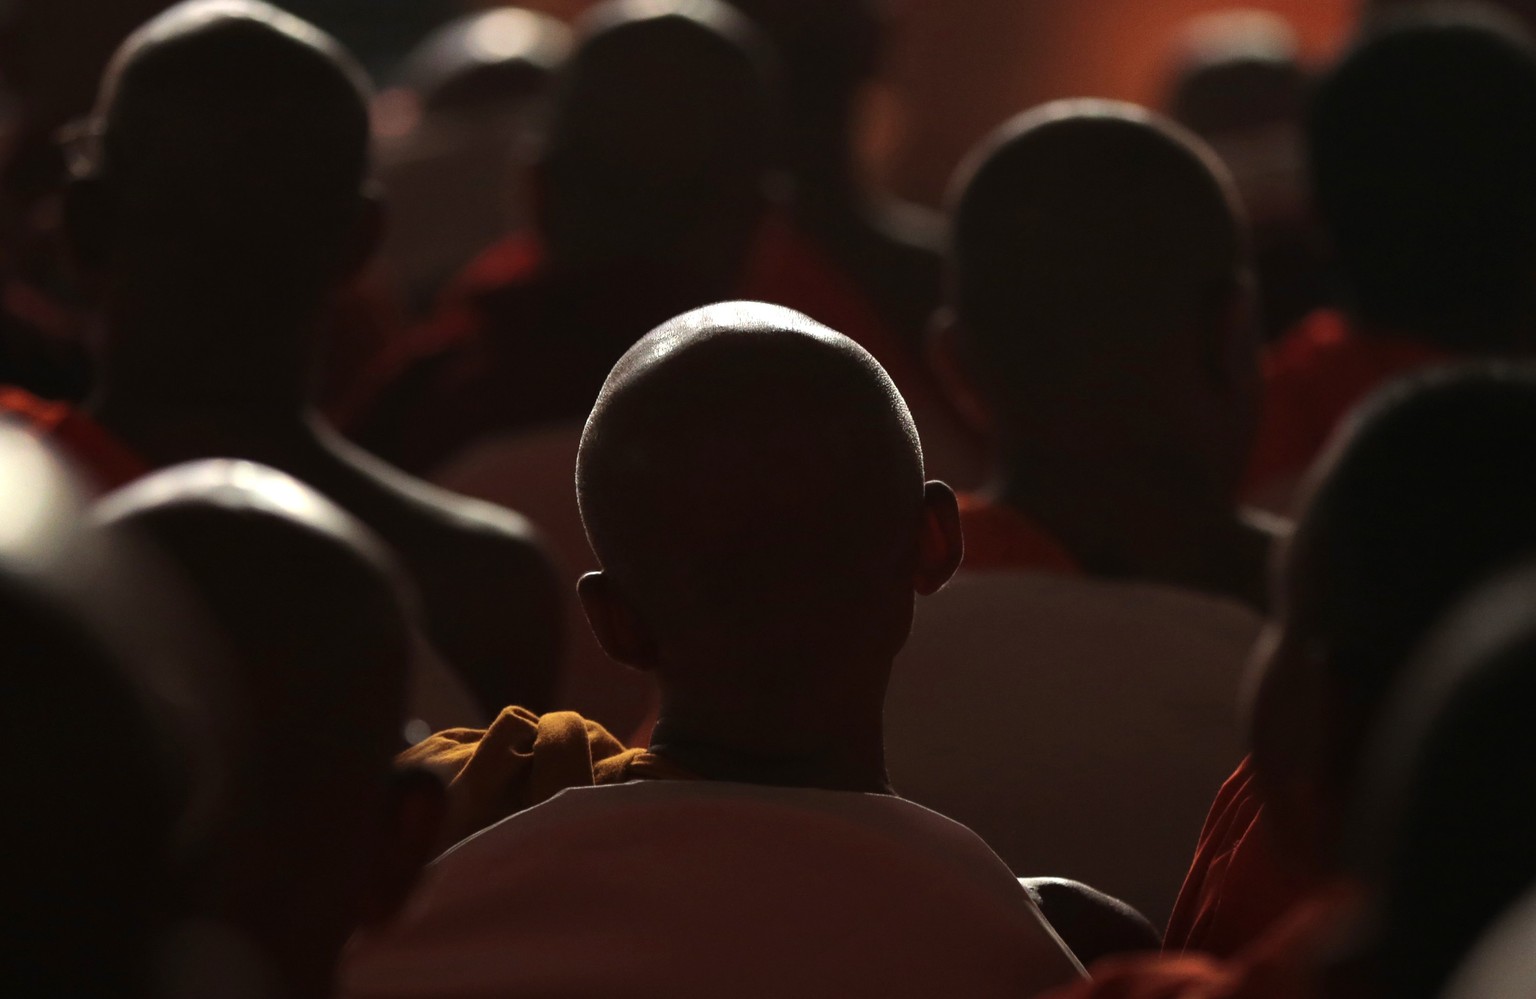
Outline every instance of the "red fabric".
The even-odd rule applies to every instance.
[[[113,437],[102,427],[70,404],[44,401],[19,388],[0,388],[0,412],[21,422],[38,437],[57,447],[85,476],[98,493],[105,493],[136,480],[151,471],[149,465]]]
[[[1371,392],[1396,377],[1450,359],[1443,350],[1418,340],[1355,328],[1342,313],[1326,308],[1310,315],[1269,350],[1265,358],[1262,416],[1246,479],[1245,493],[1260,498],[1273,483],[1294,483],[1310,467],[1344,417]]]
[[[1280,862],[1266,822],[1251,759],[1244,760],[1218,793],[1201,834],[1192,866],[1181,890],[1165,935],[1164,948],[1170,952],[1200,952],[1226,958],[1234,956],[1261,938],[1317,886]]]
[[[401,310],[386,284],[373,275],[348,286],[334,301],[328,318],[315,395],[316,405],[330,417],[340,416],[363,382],[397,342],[404,322]]]
[[[1232,960],[1221,960],[1205,955],[1151,955],[1116,957],[1090,967],[1091,980],[1048,993],[1040,999],[1315,999],[1323,982],[1319,960],[1323,947],[1353,910],[1354,894],[1346,890],[1331,890],[1306,897],[1291,908],[1266,936]]]
[[[961,493],[958,498],[965,545],[963,569],[974,571],[998,571],[1029,570],[1068,575],[1083,575],[1082,569],[1070,552],[1023,512],[970,493]]]

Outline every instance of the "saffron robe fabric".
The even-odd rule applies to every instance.
[[[1264,805],[1250,758],[1245,758],[1217,795],[1200,836],[1194,858],[1165,934],[1164,947],[1169,952],[1202,952],[1222,958],[1233,957],[1254,944],[1319,886],[1282,862],[1264,817]]]
[[[1291,513],[1296,486],[1351,409],[1392,379],[1451,359],[1444,350],[1416,339],[1358,328],[1336,309],[1322,309],[1308,316],[1296,329],[1268,349],[1265,359],[1261,419],[1244,486],[1244,496],[1256,504],[1283,513]]]

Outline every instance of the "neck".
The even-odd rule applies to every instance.
[[[883,730],[883,706],[877,703],[872,710],[835,712],[831,726],[804,726],[787,721],[775,730],[770,712],[760,712],[745,722],[694,707],[689,698],[669,692],[664,697],[660,718],[654,730],[650,748],[653,753],[702,778],[726,782],[892,795],[885,764]]]
[[[87,408],[109,429],[126,433],[172,430],[223,439],[244,434],[275,436],[300,434],[310,428],[310,366],[304,352],[317,322],[263,315],[198,316],[170,310],[112,315],[96,386]],[[219,354],[220,343],[270,345],[267,355],[237,351]]]
[[[178,392],[175,385],[162,392],[153,391],[153,384],[108,378],[101,383],[88,408],[93,418],[123,444],[156,468],[188,461],[216,457],[254,461],[290,470],[326,449],[316,415],[296,397],[245,396],[238,393],[222,394],[215,391]]]
[[[1228,494],[1184,470],[1190,465],[1157,456],[1116,455],[1112,460],[1091,460],[1088,455],[1031,450],[1027,455],[1016,451],[1003,460],[987,492],[998,502],[1027,514],[1061,542],[1092,575],[1160,582],[1234,598],[1260,609],[1266,605],[1268,551],[1275,531],[1244,514]]]

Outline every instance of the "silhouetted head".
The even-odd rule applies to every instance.
[[[1370,887],[1376,911],[1370,969],[1384,995],[1409,999],[1434,999],[1483,934],[1536,883],[1536,799],[1525,792],[1536,780],[1536,639],[1536,576],[1528,569],[1478,594],[1437,631],[1394,692],[1370,747],[1352,826],[1352,865]]]
[[[325,994],[333,961],[350,932],[372,912],[392,850],[390,764],[401,743],[407,668],[414,641],[397,571],[377,540],[339,508],[288,476],[249,463],[212,461],[173,468],[140,481],[103,501],[98,516],[111,530],[152,541],[189,579],[231,650],[235,673],[221,722],[233,780],[201,883],[206,910],[252,936],[295,995]]]
[[[879,0],[730,0],[731,4],[759,25],[774,47],[784,71],[784,93],[792,129],[798,131],[826,120],[843,124],[861,85],[876,75],[879,69],[886,21]]]
[[[1498,349],[1529,343],[1536,316],[1536,49],[1512,23],[1458,7],[1430,7],[1415,15],[1381,20],[1323,81],[1315,94],[1309,126],[1315,204],[1332,236],[1350,308],[1367,324],[1425,337],[1454,349]]]
[[[744,260],[764,208],[764,180],[772,127],[762,51],[749,24],[717,0],[614,0],[595,9],[580,23],[578,48],[556,90],[541,172],[538,220],[555,262],[583,266],[624,264],[664,268],[727,293]]]
[[[573,40],[569,27],[551,16],[507,5],[466,15],[436,30],[407,57],[401,76],[403,84],[415,92],[427,113],[473,114],[525,110],[530,103],[544,96],[552,80],[572,52]]]
[[[1186,27],[1174,54],[1174,73],[1167,104],[1169,116],[1203,137],[1251,131],[1298,120],[1303,111],[1307,79],[1300,63],[1299,43],[1294,29],[1280,16],[1261,10],[1222,11],[1198,19]]]
[[[1452,3],[1459,3],[1466,7],[1476,5],[1504,12],[1517,18],[1532,29],[1536,29],[1536,0],[1365,0],[1362,11],[1362,17],[1367,20],[1383,16],[1390,17],[1435,6],[1445,7]]]
[[[159,936],[175,914],[179,886],[174,854],[189,787],[184,751],[129,650],[119,643],[113,625],[127,611],[125,587],[152,588],[160,583],[155,574],[112,547],[83,521],[83,497],[60,461],[26,432],[0,425],[0,659],[0,791],[6,803],[0,825],[6,847],[0,860],[6,957],[0,964],[0,993],[18,997],[80,995],[146,996]],[[172,655],[178,621],[160,621],[160,652]]]
[[[1536,374],[1526,368],[1484,366],[1425,374],[1385,390],[1356,415],[1316,470],[1302,519],[1281,561],[1278,622],[1261,647],[1253,736],[1254,758],[1293,844],[1321,864],[1334,864],[1341,811],[1353,794],[1361,744],[1426,631],[1476,586],[1536,553],[1536,468],[1526,459],[1536,434]]]
[[[365,195],[369,138],[366,80],[335,42],[305,23],[255,0],[190,0],[144,26],[121,48],[104,82],[91,142],[77,166],[86,176],[73,187],[67,210],[72,244],[82,267],[93,276],[117,327],[143,325],[121,352],[154,353],[229,376],[275,354],[291,365],[307,361],[309,326],[330,292],[364,261],[378,232],[377,206]],[[262,323],[266,336],[221,334],[220,326],[249,325]],[[176,326],[177,343],[155,342]]]
[[[580,592],[597,635],[615,659],[657,673],[668,705],[722,723],[730,719],[764,740],[827,740],[844,717],[879,712],[891,659],[907,639],[915,593],[933,592],[952,574],[960,556],[955,499],[945,485],[925,485],[922,456],[912,418],[894,385],[872,356],[848,339],[788,309],[734,302],[686,314],[651,333],[628,353],[610,375],[585,430],[578,461],[577,482],[582,518],[603,571],[583,579]]]
[[[1180,449],[1194,474],[1229,494],[1235,486],[1250,440],[1257,380],[1257,340],[1251,317],[1245,230],[1224,171],[1197,138],[1151,113],[1127,104],[1069,100],[1048,105],[1015,119],[985,143],[962,173],[952,208],[951,263],[952,304],[959,333],[951,350],[986,411],[989,424],[1004,445],[1070,436],[1082,449]]]

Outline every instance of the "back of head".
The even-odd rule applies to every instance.
[[[1175,54],[1175,71],[1168,102],[1169,115],[1196,133],[1208,138],[1216,135],[1253,132],[1264,127],[1295,121],[1301,114],[1307,80],[1300,63],[1299,43],[1295,30],[1280,16],[1260,10],[1236,10],[1207,15],[1189,24]]]
[[[1536,52],[1516,24],[1475,8],[1433,5],[1379,21],[1317,88],[1309,123],[1311,167],[1316,205],[1332,235],[1351,307],[1368,324],[1427,337],[1452,349],[1495,349],[1527,340],[1536,310]]]
[[[99,518],[115,532],[152,541],[191,582],[231,651],[235,674],[219,725],[228,743],[233,789],[218,826],[202,902],[275,951],[294,946],[322,964],[356,924],[371,849],[381,833],[390,760],[398,747],[412,639],[397,573],[377,541],[332,503],[285,475],[248,463],[213,461],[167,469],[114,494],[99,506]]]
[[[754,233],[763,207],[763,185],[771,128],[766,77],[761,48],[749,24],[717,0],[612,0],[592,10],[578,27],[578,49],[556,87],[545,149],[539,222],[554,257],[569,261],[647,265],[663,262],[680,271],[721,271],[733,278]]]
[[[1068,101],[1050,104],[1017,118],[988,140],[963,172],[954,202],[951,241],[952,297],[982,389],[1005,421],[1018,406],[1044,398],[1107,406],[1110,398],[1142,402],[1190,390],[1193,376],[1226,362],[1222,341],[1233,337],[1229,315],[1246,278],[1245,236],[1225,172],[1201,142],[1177,126],[1135,106],[1099,101]]]
[[[861,84],[875,75],[879,68],[884,29],[881,0],[819,0],[809,3],[798,0],[729,0],[732,4],[759,25],[772,43],[785,71],[786,103],[795,122],[831,115],[835,118],[843,116]]]
[[[1477,366],[1429,373],[1386,389],[1358,413],[1325,463],[1293,541],[1283,605],[1296,647],[1323,665],[1330,691],[1338,700],[1331,764],[1337,782],[1352,779],[1360,738],[1376,716],[1426,630],[1475,586],[1536,552],[1536,469],[1525,458],[1536,435],[1536,372],[1525,367]]]
[[[150,22],[124,44],[106,78],[98,110],[99,146],[90,167],[102,190],[108,235],[78,237],[83,256],[106,267],[144,298],[218,296],[231,308],[294,302],[304,307],[341,277],[364,203],[363,188],[368,168],[369,125],[365,78],[336,43],[309,25],[256,0],[189,0]]]
[[[872,677],[846,675],[894,655],[906,638],[912,611],[914,567],[924,502],[923,462],[912,418],[890,379],[871,356],[852,342],[797,313],[771,306],[735,302],[686,314],[645,337],[613,370],[586,427],[578,461],[577,484],[583,521],[604,572],[651,633],[661,678],[755,690],[788,703],[811,687],[825,693],[846,684],[867,690]]]
[[[1443,6],[1449,0],[1366,0],[1362,14],[1365,19],[1395,16],[1405,11],[1411,11],[1438,3]],[[1507,13],[1519,19],[1531,28],[1536,28],[1536,0],[1476,0],[1474,1]],[[1475,0],[1465,0],[1470,3]]]
[[[82,520],[82,498],[56,459],[22,431],[0,427],[0,624],[5,654],[0,679],[0,745],[5,760],[0,786],[6,804],[0,835],[6,845],[0,879],[6,887],[2,916],[7,958],[0,964],[0,991],[8,996],[145,995],[158,932],[164,930],[177,902],[172,855],[187,790],[175,740],[132,663],[101,622],[119,609],[121,575],[93,572],[90,580],[71,580],[80,566],[104,567],[118,556]],[[132,586],[154,586],[152,575],[132,573]]]
[[[402,83],[416,93],[427,113],[489,114],[526,112],[530,103],[543,96],[551,81],[570,54],[573,44],[570,29],[551,16],[516,7],[506,6],[466,15],[436,30],[407,57],[402,73]]]
[[[1536,801],[1523,791],[1536,779],[1536,727],[1529,724],[1536,699],[1536,577],[1528,569],[1480,593],[1440,628],[1395,692],[1373,742],[1355,820],[1355,863],[1373,889],[1378,921],[1371,969],[1379,979],[1380,994],[1411,999],[1435,997],[1481,935],[1536,883]]]

